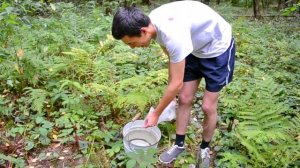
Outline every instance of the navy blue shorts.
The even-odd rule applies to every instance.
[[[234,39],[232,39],[231,44],[227,50],[224,53],[217,57],[211,58],[198,58],[191,54],[186,57],[186,61],[184,78],[184,82],[192,81],[201,79],[203,77],[205,80],[206,86],[206,90],[210,91],[211,92],[218,92],[226,85],[230,82],[232,81],[233,75],[235,56],[235,44]]]

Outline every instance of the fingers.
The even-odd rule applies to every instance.
[[[151,127],[155,126],[157,123],[157,119],[153,116],[151,114],[147,116],[144,122],[143,128],[144,126],[144,128]]]
[[[145,128],[149,127],[148,124],[148,119],[145,119],[145,121],[143,127]]]
[[[147,119],[146,119],[143,126],[145,128],[156,126],[154,124],[150,124],[152,123]]]
[[[157,125],[155,124],[151,124],[148,120],[146,123],[146,120],[143,127],[145,128],[149,127],[153,127]]]

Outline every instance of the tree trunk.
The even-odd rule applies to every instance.
[[[150,0],[142,0],[142,3],[146,5],[151,5],[151,4]]]
[[[278,0],[277,10],[280,11],[283,7],[283,2],[282,4],[283,0]]]
[[[209,5],[210,1],[211,0],[202,0],[200,1],[207,5]]]
[[[260,2],[260,0],[253,0],[253,6],[254,18],[257,19],[261,19],[261,15],[259,6]]]
[[[217,0],[217,5],[219,5],[220,4],[220,0]]]

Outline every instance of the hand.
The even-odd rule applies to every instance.
[[[156,125],[157,125],[158,120],[159,116],[158,117],[156,113],[155,112],[155,111],[151,112],[147,115],[147,116],[144,123],[144,127],[148,128],[146,127],[152,127]]]

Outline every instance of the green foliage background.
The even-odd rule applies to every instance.
[[[147,165],[143,159],[126,156],[123,150],[121,129],[139,111],[144,117],[151,106],[157,103],[167,83],[167,58],[154,42],[149,49],[131,49],[120,42],[113,39],[110,34],[112,16],[107,14],[107,7],[114,4],[99,6],[93,1],[75,6],[73,3],[54,3],[50,5],[25,1],[21,4],[7,2],[1,4],[0,13],[0,94],[0,153],[0,165],[22,167],[26,165],[41,165],[45,163],[59,167],[59,158],[62,153],[58,151],[50,151],[51,155],[46,154],[54,143],[59,143],[65,147],[75,146],[73,154],[67,159],[79,158],[80,162],[70,164],[69,166],[96,167],[100,164],[105,167],[131,167],[128,165]],[[218,129],[212,145],[215,152],[214,167],[297,167],[300,163],[299,133],[300,89],[300,46],[299,23],[278,18],[278,20],[250,21],[244,17],[235,18],[233,11],[241,11],[225,3],[221,6],[212,6],[222,14],[232,25],[237,47],[237,59],[234,81],[222,91],[220,99]],[[192,115],[197,119],[197,123],[191,122],[187,135],[187,151],[174,163],[174,167],[185,167],[195,162],[195,155],[201,136],[200,122],[203,117],[200,106],[203,88],[200,87],[196,97]],[[174,122],[160,124],[163,136],[156,154],[167,148],[173,141],[175,131]],[[147,158],[152,161],[148,165],[154,167],[156,155],[152,153]],[[34,163],[27,163],[29,156],[39,161]]]

